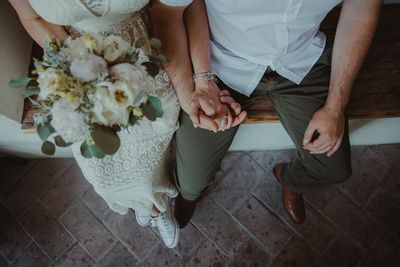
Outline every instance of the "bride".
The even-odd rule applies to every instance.
[[[151,224],[157,228],[166,246],[172,248],[176,246],[179,238],[179,229],[171,208],[171,199],[179,194],[171,177],[171,169],[170,142],[177,127],[180,108],[178,100],[182,103],[187,101],[185,90],[177,91],[178,98],[165,72],[162,70],[156,78],[157,88],[156,94],[161,100],[165,115],[153,123],[145,119],[138,126],[134,126],[120,132],[121,148],[115,155],[99,159],[86,159],[81,156],[78,143],[72,146],[73,154],[85,177],[93,186],[95,190],[107,203],[112,210],[125,215],[129,209],[134,209],[138,224],[145,226]],[[117,35],[132,43],[143,36],[147,41],[145,48],[150,54],[149,35],[148,0],[67,0],[59,1],[37,0],[9,0],[17,12],[26,30],[39,45],[43,47],[49,35],[59,39],[65,39],[69,36],[78,36],[84,33],[90,33],[106,35]],[[153,27],[161,37],[171,35],[164,44],[164,50],[172,62],[169,70],[174,85],[186,83],[182,77],[186,77],[187,87],[193,86],[192,69],[196,69],[196,65],[208,51],[203,51],[198,54],[190,52],[191,57],[198,59],[190,61],[186,36],[172,36],[177,32],[176,24],[168,22],[179,19],[184,29],[181,5],[192,1],[182,0],[162,0],[157,2]],[[221,95],[221,102],[225,103],[226,113],[232,118],[229,107],[230,103]],[[195,18],[198,9],[192,7],[190,17]],[[208,120],[199,115],[199,124]],[[196,39],[197,32],[189,37]],[[216,124],[211,121],[210,125],[215,128]],[[207,27],[201,26],[202,30],[207,31]],[[197,43],[197,39],[189,42]]]

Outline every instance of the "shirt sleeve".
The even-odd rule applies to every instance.
[[[160,0],[160,2],[166,5],[171,6],[177,7],[178,6],[186,6],[192,3],[193,0]]]

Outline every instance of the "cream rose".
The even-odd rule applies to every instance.
[[[132,105],[135,96],[131,89],[126,83],[121,81],[118,81],[114,83],[108,82],[103,82],[98,84],[96,90],[93,101],[94,105],[93,110],[95,122],[99,122],[101,124],[109,126],[116,124],[124,125],[128,125],[129,115],[129,111],[128,107]]]
[[[130,44],[118,36],[114,36],[110,35],[111,36],[107,36],[104,40],[103,47],[103,54],[104,58],[109,62],[112,62],[126,55],[131,47]]]
[[[52,95],[58,95],[63,97],[66,96],[66,93],[69,88],[69,83],[70,81],[68,76],[61,70],[56,69],[52,68],[49,68],[44,71],[39,73],[37,81],[40,89],[39,97],[42,99],[45,99]]]
[[[108,73],[106,61],[102,58],[93,54],[86,54],[77,57],[72,60],[70,67],[70,71],[73,76],[77,79],[81,81],[87,82],[95,80],[100,74],[106,74]]]
[[[120,80],[127,82],[128,84],[139,83],[143,83],[145,80],[147,75],[146,68],[143,66],[138,67],[128,63],[123,63],[115,65],[110,69],[110,74],[113,79]]]
[[[54,103],[50,111],[52,115],[52,119],[51,124],[58,134],[63,138],[65,142],[69,143],[73,143],[84,139],[85,132],[87,131],[87,126],[84,122],[82,114],[75,111],[78,106],[64,99]]]

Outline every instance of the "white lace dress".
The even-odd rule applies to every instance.
[[[162,103],[165,115],[153,122],[146,119],[142,120],[139,126],[134,126],[120,132],[121,144],[120,150],[114,156],[107,156],[103,159],[85,159],[80,155],[79,144],[72,145],[74,155],[85,177],[93,186],[96,192],[101,195],[111,208],[121,214],[125,214],[130,208],[140,212],[149,212],[153,204],[161,211],[165,211],[167,204],[163,198],[163,194],[172,197],[177,196],[177,191],[170,176],[170,168],[169,146],[173,135],[177,127],[177,121],[180,108],[174,91],[165,72],[163,70],[156,78],[158,89],[153,93],[158,95]],[[145,7],[149,0],[67,0],[59,1],[37,0],[29,0],[35,11],[44,19],[52,23],[65,26],[68,32],[72,35],[81,34],[85,32],[105,34],[116,34],[131,42],[140,37],[148,37]]]

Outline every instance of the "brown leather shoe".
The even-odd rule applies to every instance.
[[[195,201],[192,201],[184,199],[180,194],[176,199],[175,204],[174,215],[181,229],[185,227],[190,221],[194,213],[195,207]]]
[[[283,199],[283,203],[286,210],[289,216],[293,221],[294,223],[298,224],[302,224],[305,220],[305,210],[304,201],[303,197],[301,193],[293,192],[286,186],[282,184],[281,177],[282,170],[286,163],[280,163],[275,166],[273,170],[275,176],[282,187]]]

